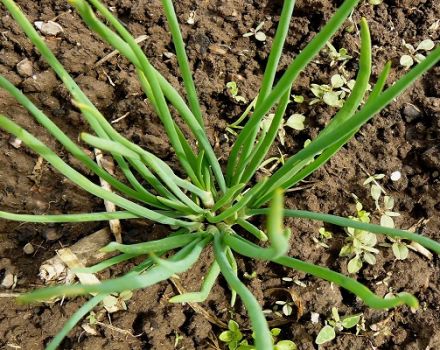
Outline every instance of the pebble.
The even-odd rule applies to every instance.
[[[395,172],[391,173],[390,179],[393,181],[397,181],[401,179],[401,172],[399,171],[393,171]]]
[[[18,74],[22,77],[31,77],[33,74],[33,69],[32,62],[28,59],[26,58],[19,62],[16,67],[17,69]]]
[[[403,112],[406,122],[411,122],[419,117],[422,113],[420,109],[415,106],[411,104],[408,104],[404,107]]]
[[[315,324],[319,322],[320,315],[318,314],[320,313],[312,312],[311,313],[311,322]]]
[[[30,255],[34,253],[35,251],[35,250],[32,244],[31,243],[27,243],[23,248],[23,250],[25,254]]]
[[[43,233],[43,237],[48,241],[55,241],[59,239],[62,235],[61,232],[60,232],[53,228],[49,228],[48,230]]]
[[[17,280],[16,276],[14,274],[10,272],[6,272],[5,276],[2,281],[1,286],[8,289],[15,287]]]
[[[63,28],[58,23],[51,21],[45,22],[41,21],[37,21],[35,22],[34,23],[35,27],[41,31],[41,33],[45,34],[46,35],[55,36],[61,32],[63,32]]]
[[[18,149],[20,148],[22,144],[22,140],[19,139],[13,136],[11,136],[11,138],[9,140],[9,144],[15,148]]]

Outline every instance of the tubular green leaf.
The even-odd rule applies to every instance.
[[[169,271],[165,268],[160,266],[151,269],[146,272],[139,275],[129,275],[105,281],[99,284],[94,284],[84,285],[80,284],[67,286],[59,286],[40,289],[27,294],[22,295],[16,299],[22,303],[28,303],[39,300],[46,300],[60,296],[73,296],[84,295],[90,293],[108,293],[121,292],[125,290],[134,290],[148,287],[159,282],[167,279],[174,274],[180,273],[185,271],[193,265],[197,260],[204,247],[209,242],[209,237],[202,240],[197,240],[183,248],[169,260],[173,262],[177,262],[175,271]]]
[[[271,124],[267,133],[261,136],[260,140],[248,159],[244,160],[241,157],[239,168],[237,169],[237,173],[234,177],[239,177],[243,183],[247,183],[252,177],[260,166],[263,160],[266,156],[275,139],[279,129],[283,122],[283,118],[290,98],[290,88],[282,98],[278,106]]]
[[[269,56],[262,82],[255,107],[257,109],[260,105],[267,97],[271,91],[284,45],[288,32],[291,18],[295,3],[295,0],[285,0],[283,3],[283,7],[281,12],[280,19]],[[253,132],[253,136],[249,138],[249,142],[243,146],[242,153],[238,164],[242,166],[234,177],[237,183],[240,181],[241,175],[244,168],[243,164],[252,153],[253,155],[253,143],[259,129],[259,125],[255,125]],[[287,101],[289,100],[290,90],[282,95],[287,95]],[[279,109],[283,109],[282,105]]]
[[[408,293],[400,293],[396,296],[391,298],[382,298],[377,296],[362,284],[351,278],[345,276],[339,273],[326,268],[302,261],[297,259],[283,256],[272,260],[274,262],[312,275],[334,283],[352,292],[362,299],[365,304],[372,308],[379,309],[385,309],[394,307],[405,304],[411,307],[418,308],[418,301],[414,296]],[[260,259],[265,254],[261,252],[264,249],[240,237],[234,237],[230,236],[225,242],[234,250],[241,255],[253,258]]]
[[[350,227],[366,231],[377,234],[381,234],[396,238],[401,238],[414,241],[440,255],[440,243],[421,235],[402,230],[382,226],[373,224],[359,222],[354,220],[340,217],[334,215],[318,213],[300,210],[284,209],[284,216],[289,217],[302,218],[326,222],[332,224],[343,227]],[[270,212],[268,208],[264,208],[260,209],[253,209],[248,211],[247,214],[252,215],[266,215]]]
[[[265,350],[273,348],[272,337],[262,309],[258,302],[249,290],[238,278],[234,273],[229,263],[225,253],[225,246],[222,240],[222,234],[216,234],[214,237],[214,249],[216,261],[219,265],[222,274],[232,289],[237,292],[247,309],[255,336],[255,344],[257,350]]]
[[[268,238],[264,232],[258,228],[248,221],[242,218],[238,218],[236,222],[238,225],[250,233],[263,242],[268,240]]]
[[[135,244],[128,245],[115,242],[112,242],[99,250],[105,252],[112,252],[117,251],[128,254],[137,254],[135,255],[147,254],[152,252],[163,251],[161,250],[167,251],[172,249],[179,248],[188,244],[202,236],[199,232],[197,236],[189,233],[180,235],[168,237],[158,240],[151,241]]]
[[[173,5],[172,0],[162,0],[162,2],[172,36],[178,62],[187,94],[189,103],[191,107],[191,110],[201,126],[203,126],[203,122],[202,115],[194,83],[185,50],[185,46],[179,26],[178,20]]]
[[[206,300],[209,294],[215,283],[220,272],[220,269],[216,261],[214,261],[211,266],[208,272],[204,278],[202,284],[200,292],[190,292],[174,296],[169,299],[169,302],[174,303],[202,302]]]
[[[166,97],[173,105],[188,125],[196,138],[204,150],[219,184],[221,191],[225,190],[225,184],[221,168],[204,131],[191,111],[178,93],[166,79],[156,70],[152,67],[156,75],[161,88]],[[142,70],[140,61],[133,51],[131,47],[125,42],[115,33],[96,18],[93,14],[89,7],[76,7],[79,13],[90,28],[94,30],[106,41],[137,67]],[[100,6],[98,11],[106,10],[104,6]]]
[[[90,299],[81,306],[64,324],[62,328],[56,335],[48,345],[47,344],[46,350],[56,350],[60,346],[62,341],[81,319],[91,312],[95,306],[96,306],[108,296],[108,294],[98,294]]]
[[[131,219],[140,218],[140,216],[125,211],[113,212],[92,213],[74,214],[46,215],[18,214],[0,211],[0,218],[6,220],[27,222],[40,223],[56,223],[79,222],[104,221],[119,219],[123,220],[127,219]]]
[[[226,193],[218,199],[212,209],[212,211],[216,211],[220,209],[234,199],[238,193],[240,191],[245,187],[245,183],[242,183],[235,185],[227,189]]]

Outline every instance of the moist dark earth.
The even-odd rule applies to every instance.
[[[421,221],[417,232],[440,241],[440,170],[439,141],[440,119],[440,67],[435,67],[370,122],[327,164],[286,196],[286,206],[346,216],[356,213],[352,194],[356,194],[377,224],[378,216],[368,190],[362,183],[371,174],[386,174],[381,183],[396,202],[395,210],[402,215],[395,220],[397,227],[407,229]],[[369,309],[351,294],[328,283],[296,271],[239,258],[239,274],[256,272],[256,278],[243,280],[266,309],[273,306],[273,288],[281,288],[295,295],[302,308],[281,320],[281,338],[293,340],[301,350],[317,349],[314,339],[334,305],[342,315],[364,313],[366,328],[357,336],[351,331],[342,332],[322,349],[394,349],[411,350],[440,349],[440,260],[435,255],[432,261],[412,250],[403,262],[395,259],[390,248],[381,246],[375,266],[365,266],[355,277],[381,296],[389,292],[409,291],[419,299],[421,306],[417,311],[402,306],[390,311]],[[235,101],[225,88],[227,82],[236,81],[241,95],[251,102],[257,93],[279,17],[282,1],[258,1],[182,0],[175,3],[201,103],[210,140],[223,165],[235,137],[224,130],[247,106]],[[31,1],[20,0],[19,4],[32,22],[54,20],[62,26],[63,33],[45,38],[47,43],[84,91],[109,120],[123,119],[114,124],[116,129],[169,163],[177,172],[181,171],[158,118],[145,102],[132,65],[116,55],[102,63],[98,62],[112,51],[86,28],[67,2],[59,0]],[[188,305],[173,305],[167,300],[178,292],[168,280],[146,290],[137,290],[127,304],[128,310],[115,313],[101,321],[116,328],[97,326],[97,335],[88,334],[79,326],[75,327],[62,344],[61,349],[198,349],[224,348],[217,336],[224,330],[217,324],[234,318],[250,340],[249,322],[241,301],[232,309],[229,304],[230,291],[221,277],[206,302],[200,305],[211,317]],[[353,58],[345,66],[351,77],[356,74],[359,55],[359,37],[352,25],[365,16],[371,28],[373,50],[373,83],[386,61],[391,60],[393,66],[388,85],[405,73],[398,60],[406,51],[401,39],[415,46],[424,39],[439,40],[440,3],[435,0],[387,0],[375,7],[363,1],[331,42],[337,48],[345,47]],[[77,188],[45,163],[37,164],[37,156],[25,147],[13,148],[9,135],[0,130],[0,210],[41,214],[104,211],[102,201]],[[0,73],[21,89],[74,140],[88,127],[71,103],[69,94],[2,5],[0,11]],[[42,285],[37,273],[41,262],[53,256],[58,248],[68,246],[104,227],[105,223],[38,225],[0,220],[0,278],[11,266],[18,278],[15,292],[27,291]],[[77,298],[59,303],[19,306],[13,299],[2,295],[0,302],[0,348],[5,349],[43,349],[68,318],[87,299]],[[104,1],[136,37],[148,35],[141,45],[153,64],[183,93],[174,50],[159,0]],[[286,223],[293,231],[289,255],[346,273],[347,259],[337,256],[346,236],[340,228],[325,226],[334,233],[327,250],[314,242],[323,223],[289,219]],[[279,70],[280,74],[330,17],[340,1],[320,0],[297,1]],[[333,108],[320,104],[312,106],[291,103],[286,114],[302,113],[307,117],[304,131],[287,130],[285,146],[277,145],[282,154],[291,155],[300,149],[306,139],[315,137],[335,113]],[[0,111],[24,126],[93,180],[98,181],[53,140],[6,92],[0,90]],[[326,55],[321,53],[300,76],[291,92],[311,98],[310,83],[326,84],[338,68],[329,65]],[[123,222],[123,238],[127,244],[163,237],[170,231],[167,227],[141,220]],[[197,290],[212,258],[210,251],[190,270],[181,276],[180,284],[187,290]],[[100,279],[115,277],[133,267],[134,261],[97,274]],[[263,21],[266,43],[242,35]],[[25,58],[32,63],[32,72],[17,71],[17,64]],[[26,255],[22,249],[29,241],[37,248],[34,254]],[[403,179],[390,182],[390,174],[398,169]],[[320,313],[319,323],[311,323],[311,312]],[[284,276],[300,281],[303,286],[282,280]],[[273,147],[271,155],[279,155],[278,147]],[[194,13],[194,24],[186,23]],[[2,293],[14,292],[5,288]]]

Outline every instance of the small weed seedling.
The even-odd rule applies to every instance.
[[[377,243],[376,235],[370,232],[360,229],[347,227],[346,230],[348,237],[346,240],[346,244],[342,247],[339,254],[341,257],[348,256],[354,256],[348,263],[347,268],[348,272],[353,274],[358,272],[362,267],[364,262],[365,262],[373,266],[376,262],[375,254],[379,253],[378,249],[374,248]],[[357,217],[350,217],[350,219],[365,223],[370,223],[370,214],[364,210],[362,205],[358,200],[356,203]]]
[[[387,195],[385,191],[378,181],[384,178],[385,174],[376,174],[371,176],[370,176],[364,181],[363,185],[370,185],[370,193],[375,202],[376,208],[380,215],[380,225],[386,227],[395,228],[394,217],[400,216],[399,213],[392,211],[395,204],[394,197]],[[399,260],[403,260],[407,258],[409,253],[408,246],[404,241],[399,238],[387,237],[392,243],[391,245],[394,256]],[[382,198],[383,205],[380,204]]]
[[[316,337],[315,342],[317,345],[321,345],[335,339],[336,333],[344,330],[345,329],[350,329],[356,326],[357,327],[356,334],[358,334],[363,328],[362,314],[358,314],[354,315],[346,316],[341,319],[338,312],[337,308],[333,307],[332,310],[332,315],[331,319],[326,320],[325,325],[320,331]]]
[[[290,116],[286,121],[283,118],[278,130],[278,138],[282,146],[284,146],[286,133],[285,126],[298,131],[304,130],[305,127],[304,122],[306,117],[301,114],[295,113]],[[260,125],[261,130],[262,134],[267,134],[273,121],[275,114],[268,114],[262,121]]]
[[[263,27],[265,22],[264,21],[260,23],[259,23],[255,29],[253,28],[248,32],[244,34],[243,33],[243,37],[247,37],[254,36],[256,40],[263,42],[266,41],[266,34],[262,31],[261,30]]]
[[[296,95],[292,94],[291,97],[293,102],[297,103],[298,104],[302,104],[305,100],[303,96],[301,95]],[[289,102],[291,102],[290,100]]]
[[[348,52],[345,48],[341,48],[338,50],[329,42],[326,43],[328,56],[330,59],[330,67],[332,67],[338,64],[340,64],[340,68],[344,67],[347,62],[353,57],[349,55],[348,56]]]
[[[407,50],[409,54],[405,54],[401,56],[400,61],[400,65],[408,69],[413,66],[415,62],[419,63],[426,58],[425,54],[432,50],[433,50],[435,46],[434,42],[430,39],[426,39],[420,42],[416,48],[411,44],[407,43],[403,40],[403,45]],[[423,54],[420,52],[426,52]]]
[[[314,104],[322,102],[332,107],[341,108],[344,104],[346,96],[353,90],[355,84],[355,80],[347,80],[342,74],[336,74],[331,77],[330,85],[324,84],[320,85],[316,84],[311,84],[311,91],[315,97],[309,101],[309,105],[314,105]]]
[[[226,87],[234,100],[238,102],[246,103],[246,99],[242,96],[241,96],[237,93],[239,92],[237,84],[235,81],[231,81],[226,84]]]
[[[227,344],[229,350],[256,350],[257,348],[253,345],[249,343],[246,339],[243,339],[243,333],[239,330],[239,326],[234,320],[230,320],[228,324],[228,330],[221,333],[219,339]],[[281,329],[277,328],[274,328],[270,330],[274,350],[297,350],[295,343],[289,340],[281,340],[277,341],[277,338],[281,332]],[[252,334],[252,338],[255,338],[255,334]]]
[[[278,152],[280,156],[276,156],[270,157],[263,161],[259,167],[258,170],[268,176],[272,175],[272,174],[279,165],[284,165],[286,155],[283,154],[279,148],[277,148]]]
[[[200,290],[173,296],[169,303],[197,303],[205,300],[221,274],[230,289],[232,303],[238,296],[248,313],[254,336],[254,345],[246,344],[237,324],[230,322],[229,331],[221,336],[233,348],[264,350],[291,350],[295,348],[291,341],[274,341],[279,331],[270,330],[261,306],[238,273],[236,256],[266,261],[322,278],[355,294],[369,307],[384,309],[405,305],[418,307],[418,301],[413,295],[403,292],[386,299],[375,294],[361,283],[336,271],[288,256],[290,246],[291,230],[283,225],[285,217],[309,219],[348,228],[349,242],[343,249],[345,254],[356,256],[349,263],[350,273],[359,270],[363,261],[374,263],[376,234],[414,241],[439,254],[440,244],[422,235],[369,223],[369,218],[359,205],[357,217],[349,219],[322,213],[284,208],[284,194],[324,164],[357,133],[360,128],[408,88],[411,84],[440,61],[440,47],[431,50],[428,56],[397,81],[385,87],[392,66],[387,62],[370,93],[368,89],[372,68],[372,52],[369,28],[365,19],[360,20],[360,43],[359,68],[354,85],[340,76],[333,77],[331,87],[316,89],[316,96],[340,108],[327,126],[295,154],[283,157],[283,163],[267,178],[256,176],[282,127],[293,84],[309,63],[313,61],[351,14],[360,0],[344,0],[336,12],[306,46],[302,48],[284,71],[278,69],[295,2],[291,0],[284,1],[259,91],[254,103],[252,115],[240,128],[229,128],[239,131],[228,155],[216,155],[206,129],[203,115],[172,0],[161,0],[182,78],[185,97],[153,65],[127,29],[104,4],[97,0],[69,0],[88,27],[131,64],[149,104],[161,120],[178,164],[179,174],[163,160],[119,133],[82,91],[13,0],[0,0],[32,42],[72,96],[71,108],[81,113],[88,125],[89,133],[81,133],[82,146],[73,140],[27,97],[4,77],[0,76],[0,87],[14,97],[47,132],[90,172],[85,175],[70,165],[45,143],[6,116],[0,114],[0,129],[19,140],[74,184],[93,195],[116,206],[118,211],[74,214],[32,215],[0,211],[0,219],[39,223],[85,222],[134,219],[150,221],[167,228],[168,236],[131,245],[113,241],[100,250],[118,254],[82,272],[95,273],[124,261],[136,259],[139,263],[129,272],[100,283],[81,283],[43,288],[18,296],[21,303],[49,301],[55,298],[91,295],[90,299],[80,307],[47,346],[47,350],[55,350],[76,324],[110,295],[119,303],[131,296],[120,292],[144,289],[190,269],[206,249],[214,250],[214,259],[201,283]],[[118,167],[117,176],[108,172],[84,151],[84,144],[111,155]],[[261,24],[245,36],[254,35],[257,40],[266,40]],[[265,131],[261,132],[260,122],[271,112],[275,114]],[[296,116],[286,126],[302,128],[303,118]],[[334,320],[333,328],[350,327],[354,322]],[[110,184],[111,191],[95,183],[97,177]],[[267,217],[265,228],[255,226],[261,216]],[[236,84],[230,83],[231,96],[239,96]]]
[[[238,349],[239,346],[243,339],[243,335],[239,328],[239,326],[237,322],[231,319],[228,323],[228,330],[224,331],[220,334],[219,339],[223,342],[227,344],[229,350],[234,350]]]
[[[319,238],[313,237],[312,238],[315,243],[325,248],[329,248],[328,244],[326,242],[333,237],[333,233],[329,231],[327,231],[324,227],[320,227],[318,231],[319,235]]]

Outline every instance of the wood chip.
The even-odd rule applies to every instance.
[[[111,174],[114,174],[114,163],[109,158],[105,164],[103,161],[104,158],[101,150],[95,148],[95,157],[98,165],[104,169]],[[114,219],[109,221],[110,229],[113,234],[117,243],[122,243],[122,230],[121,225],[119,219]],[[104,204],[107,212],[116,212],[116,207],[114,203],[104,199]],[[111,186],[108,182],[101,178],[100,179],[101,187],[110,192],[112,192]]]
[[[107,244],[113,239],[109,228],[105,228],[83,238],[70,247],[70,249],[78,258],[84,266],[90,266],[102,261],[114,255],[101,252],[98,250]],[[68,269],[58,255],[44,261],[40,267],[39,277],[46,283],[53,282],[58,282],[65,283],[68,276]]]

